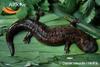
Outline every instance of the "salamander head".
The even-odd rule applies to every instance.
[[[92,39],[86,40],[84,41],[81,48],[82,48],[83,51],[87,53],[93,53],[97,51],[98,49],[97,43],[95,39],[94,38],[90,38]]]

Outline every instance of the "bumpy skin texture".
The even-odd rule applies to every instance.
[[[38,19],[37,21],[36,17],[35,20],[31,20],[27,19],[20,20],[15,23],[12,25],[11,26],[8,30],[7,32],[6,39],[7,43],[11,53],[11,56],[13,56],[15,52],[14,44],[13,41],[14,37],[17,33],[22,31],[25,30],[29,31],[29,32],[24,39],[24,40],[25,43],[29,43],[32,36],[33,36],[38,40],[44,43],[45,43],[50,46],[59,46],[63,44],[65,44],[65,48],[64,49],[67,54],[69,51],[69,49],[72,43],[76,43],[79,48],[83,51],[87,53],[93,53],[97,51],[98,47],[95,39],[82,31],[71,26],[62,26],[64,25],[53,28],[51,28],[46,25],[45,24],[38,21],[39,20],[39,18],[37,15]]]

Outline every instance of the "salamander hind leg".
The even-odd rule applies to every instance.
[[[25,36],[23,41],[24,41],[25,44],[29,44],[33,35],[32,34],[31,32],[28,32],[26,36]]]

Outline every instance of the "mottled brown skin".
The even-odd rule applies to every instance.
[[[65,44],[65,48],[64,49],[67,54],[70,50],[69,50],[72,43],[76,43],[79,48],[83,51],[87,53],[93,53],[97,51],[98,47],[95,39],[89,35],[80,30],[75,28],[71,26],[63,26],[63,25],[53,28],[51,28],[46,25],[45,24],[38,21],[39,19],[39,15],[37,15],[37,17],[33,20],[26,19],[20,20],[15,23],[8,29],[6,37],[6,40],[8,44],[9,50],[10,48],[11,56],[13,56],[15,52],[15,50],[13,40],[15,35],[19,32],[24,30],[29,31],[29,32],[24,39],[25,44],[26,43],[29,43],[32,36],[33,36],[38,40],[44,43],[45,43],[50,46],[59,46],[63,44]]]

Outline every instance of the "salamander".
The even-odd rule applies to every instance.
[[[55,28],[50,27],[43,23],[39,21],[39,19],[41,15],[41,13],[39,14],[37,13],[35,18],[34,19],[34,20],[29,19],[25,18],[26,19],[19,20],[15,23],[12,24],[7,31],[6,36],[6,41],[10,50],[11,54],[11,56],[14,56],[15,52],[15,49],[13,41],[14,40],[14,36],[20,32],[24,30],[30,32],[25,36],[24,41],[26,43],[30,43],[30,40],[33,35],[37,40],[40,40],[38,41],[42,42],[49,46],[59,46],[65,44],[64,51],[67,53],[69,53],[70,49],[70,45],[71,47],[72,43],[76,43],[76,44],[78,47],[79,48],[86,53],[93,53],[97,51],[98,49],[97,43],[95,38],[94,38],[88,34],[84,32],[79,29],[76,28],[72,26],[68,26],[64,25],[53,27]]]

